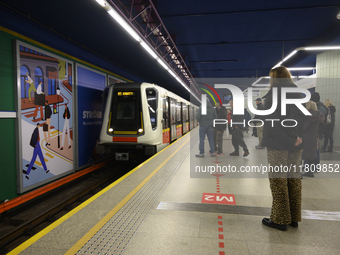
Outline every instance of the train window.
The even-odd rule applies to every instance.
[[[147,89],[146,90],[147,103],[148,105],[149,113],[151,124],[153,129],[156,129],[157,125],[157,112],[158,107],[157,102],[157,90],[156,90],[153,88],[149,88]]]
[[[136,106],[135,105],[136,101],[136,97],[134,94],[134,93],[130,95],[123,95],[118,93],[122,93],[123,92],[118,92],[117,97],[116,120],[117,119],[135,119],[136,117],[135,110]]]

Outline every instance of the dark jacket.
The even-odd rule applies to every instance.
[[[306,116],[306,120],[304,128],[304,134],[303,139],[305,143],[305,146],[303,151],[302,158],[304,160],[314,160],[317,156],[317,147],[318,129],[319,123],[323,122],[324,120],[324,115],[319,111],[311,111],[309,112],[313,115],[309,116]]]
[[[199,123],[200,126],[205,127],[209,126],[213,126],[213,120],[218,118],[215,110],[212,106],[209,100],[207,100],[207,111],[206,115],[202,115],[201,112],[201,105],[199,108],[196,113],[196,118]]]
[[[32,147],[36,147],[36,145],[39,140],[39,131],[38,127],[36,127],[33,132],[31,137],[30,144]]]
[[[245,129],[245,128],[247,124],[245,120],[244,115],[238,115],[232,114],[232,118],[231,123],[232,128],[235,129],[237,127],[241,129]]]
[[[46,120],[50,118],[51,118],[52,112],[51,107],[49,105],[45,105],[45,120]]]
[[[331,121],[332,119],[331,123],[327,124],[325,128],[324,135],[326,137],[332,137],[333,135],[335,123],[335,114],[336,110],[335,106],[330,106],[328,107],[329,109],[329,114],[331,114]]]
[[[265,110],[265,106],[261,103],[257,104],[257,110]],[[265,118],[264,117],[266,116],[260,115],[256,115],[255,114],[254,119],[259,119],[264,120]],[[260,122],[258,121],[256,122],[255,120],[255,123]]]
[[[67,119],[70,119],[70,112],[68,107],[67,107],[64,112],[63,117],[65,120],[65,115],[67,112]]]
[[[216,108],[216,112],[217,116],[218,119],[222,119],[225,120],[226,118],[227,112],[225,107],[223,106],[222,105],[220,109]],[[226,124],[219,124],[215,126],[217,132],[218,131],[224,131],[226,128]]]
[[[289,104],[286,107],[286,116],[281,115],[281,88],[286,87],[290,87],[294,88],[298,87],[295,84],[286,82],[282,82],[275,85],[277,88],[277,101],[278,103],[275,111],[271,114],[263,117],[265,120],[270,119],[278,119],[279,121],[270,121],[265,121],[264,126],[262,144],[261,142],[262,147],[267,147],[276,150],[298,150],[304,147],[304,138],[299,146],[294,146],[297,137],[303,137],[304,130],[305,116],[295,105]],[[264,97],[265,99],[265,110],[271,108],[273,100],[272,95],[272,88]],[[298,124],[294,127],[282,127],[281,121],[286,119],[294,119]],[[287,93],[287,98],[302,98],[301,93]],[[283,123],[288,126],[292,126],[296,123],[287,121]]]

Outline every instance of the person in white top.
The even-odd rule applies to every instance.
[[[42,120],[43,118],[43,106],[45,103],[45,99],[43,99],[42,104],[36,105],[33,117],[34,121],[35,119],[36,118],[39,107],[40,107],[40,112]],[[36,94],[39,95],[44,95],[44,93],[42,91],[42,82],[40,81],[38,86],[36,90]]]
[[[27,72],[26,74],[27,78],[26,82],[30,84],[30,86],[28,90],[29,99],[29,103],[31,100],[31,92],[32,90],[36,91],[36,90],[33,80],[31,78],[28,74]]]

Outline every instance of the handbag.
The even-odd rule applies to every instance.
[[[38,94],[35,92],[34,100],[34,104],[37,105],[44,106],[45,104],[45,94]]]
[[[49,124],[45,123],[43,125],[43,130],[44,132],[48,131],[48,125]]]

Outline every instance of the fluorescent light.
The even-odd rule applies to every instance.
[[[108,12],[127,32],[135,39],[135,40],[140,42],[141,40],[141,38],[139,36],[131,27],[114,9],[110,9]]]
[[[294,68],[286,68],[290,71],[294,71],[305,70],[313,70],[317,68],[315,67],[298,67]]]
[[[316,46],[314,47],[306,47],[303,49],[308,50],[336,50],[340,49],[340,46]]]
[[[144,49],[154,58],[156,59],[159,64],[163,66],[164,70],[165,69],[185,88],[199,101],[200,101],[190,90],[187,86],[169,67],[163,60],[158,57],[157,52],[153,49],[144,41],[142,39],[130,24],[115,10],[105,0],[95,0],[106,10],[107,10],[110,15],[127,31],[135,40],[139,42]],[[174,54],[170,54],[170,55],[173,60],[175,64],[180,65],[178,66],[183,74],[188,80],[189,78],[185,70],[181,69],[183,67],[177,59],[177,56]],[[170,52],[172,53],[172,51],[170,48]]]
[[[158,58],[155,52],[143,41],[140,43],[143,47],[152,57],[156,59]]]
[[[158,58],[157,60],[159,64],[163,66],[164,69],[169,70],[169,67],[165,64],[163,60]]]
[[[171,70],[169,68],[168,71],[173,77],[176,77],[175,73]]]
[[[106,2],[103,0],[95,0],[103,7],[107,6],[106,5]]]

